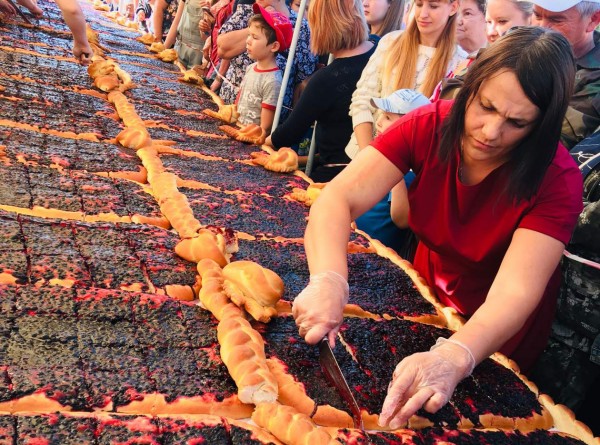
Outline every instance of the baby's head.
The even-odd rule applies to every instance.
[[[377,120],[376,125],[377,134],[381,134],[394,122],[404,115],[422,106],[431,103],[421,92],[409,89],[401,89],[394,92],[385,98],[372,98],[371,103],[375,108],[379,108],[382,112]]]

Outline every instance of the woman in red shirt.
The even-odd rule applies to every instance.
[[[574,62],[569,43],[560,34],[539,28],[521,28],[512,32],[490,47],[474,62],[454,103],[442,100],[407,114],[363,151],[325,189],[311,210],[305,243],[311,276],[310,283],[294,301],[293,312],[301,334],[309,344],[327,336],[333,344],[348,296],[346,249],[351,221],[370,208],[411,169],[417,174],[407,197],[410,203],[409,226],[421,238],[413,266],[422,274],[444,304],[454,307],[469,321],[448,340],[440,338],[432,350],[406,357],[396,368],[380,417],[381,426],[399,427],[421,407],[433,413],[447,402],[459,381],[470,374],[475,365],[499,349],[527,368],[542,350],[549,333],[558,287],[557,265],[582,207],[582,179],[577,167],[559,141],[562,120],[569,102],[574,76]]]

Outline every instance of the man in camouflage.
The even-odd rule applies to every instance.
[[[586,416],[585,405],[597,403],[591,394],[592,390],[600,385],[600,131],[577,145],[571,150],[571,154],[579,165],[584,177],[584,209],[580,216],[568,248],[570,257],[564,257],[562,262],[563,280],[558,300],[558,306],[549,342],[535,366],[530,377],[538,386],[542,392],[549,394],[555,401],[566,405],[576,412],[582,408],[577,417]],[[596,432],[600,431],[600,418],[592,416],[584,419]]]
[[[594,31],[600,22],[600,0],[530,0],[534,5],[533,23],[543,27],[552,29],[564,35],[570,43],[574,53],[577,65],[575,88],[562,128],[562,142],[570,149],[576,144],[596,131],[600,124],[600,32]]]

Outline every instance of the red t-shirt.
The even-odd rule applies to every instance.
[[[515,204],[504,194],[504,186],[510,166],[506,164],[496,169],[477,185],[465,186],[458,180],[459,149],[446,165],[437,158],[437,150],[440,137],[438,129],[450,110],[453,101],[439,101],[407,115],[392,126],[389,131],[375,139],[372,144],[404,173],[412,169],[416,175],[408,193],[410,205],[409,224],[420,240],[413,265],[427,281],[443,304],[456,308],[460,313],[468,317],[478,309],[485,299],[516,229],[527,228],[547,235],[567,244],[582,208],[582,177],[576,165],[565,148],[560,145],[537,193],[532,199]],[[524,369],[530,366],[545,346],[553,318],[560,278],[558,267],[546,289],[543,299],[522,330],[501,349]]]

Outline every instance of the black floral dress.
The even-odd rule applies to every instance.
[[[303,18],[297,46],[284,98],[281,121],[285,119],[291,109],[294,87],[316,71],[317,57],[310,50],[310,31],[307,20]],[[219,94],[226,104],[235,103],[247,66],[253,62],[248,56],[246,51],[232,59]],[[222,27],[219,33],[221,34],[247,28],[249,19],[254,15],[251,5],[238,5],[236,10]],[[289,51],[277,55],[277,64],[280,70],[284,72]],[[290,11],[290,22],[294,27],[297,21],[297,15],[294,11]]]

